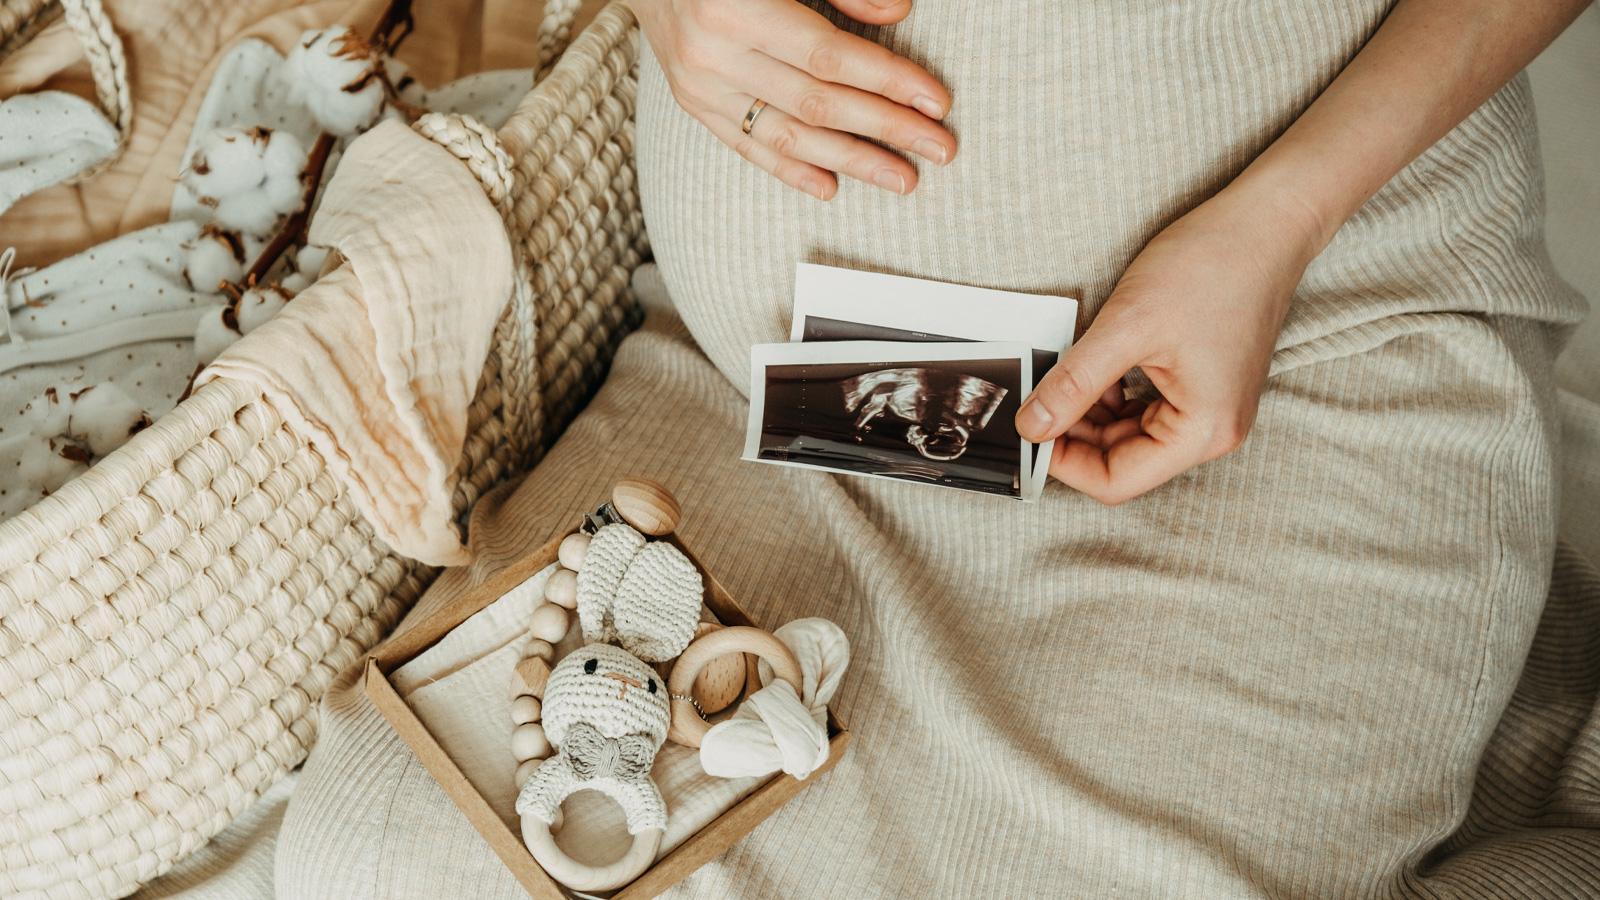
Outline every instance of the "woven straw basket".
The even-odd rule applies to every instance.
[[[376,539],[315,451],[262,398],[227,379],[208,384],[80,477],[16,518],[0,523],[0,897],[126,894],[206,841],[304,758],[316,735],[318,700],[333,678],[384,635],[424,589],[434,572],[394,554]],[[637,36],[627,9],[612,4],[564,51],[577,0],[550,0],[541,32],[541,78],[498,134],[461,117],[426,115],[416,127],[469,164],[505,217],[517,256],[519,287],[502,322],[471,415],[454,506],[463,514],[486,488],[529,465],[593,390],[636,309],[626,284],[647,252],[632,160]],[[40,5],[32,0],[0,0],[6,9]]]

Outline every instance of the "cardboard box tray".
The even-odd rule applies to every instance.
[[[406,625],[373,650],[366,662],[363,686],[368,697],[530,895],[541,900],[562,900],[572,895],[549,876],[526,849],[519,833],[510,828],[475,788],[389,681],[389,674],[436,643],[462,622],[556,561],[562,533],[535,552],[513,564],[438,609],[426,610],[426,597]],[[619,900],[654,897],[722,853],[839,761],[848,746],[849,734],[830,710],[828,721],[830,751],[828,759],[805,783],[780,772],[669,853],[629,884],[611,895]],[[723,625],[755,625],[698,558],[675,535],[667,538],[689,557],[705,576],[705,605]],[[507,764],[512,762],[508,747]]]

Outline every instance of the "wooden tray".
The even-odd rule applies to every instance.
[[[530,895],[541,900],[564,900],[572,895],[544,871],[527,850],[519,834],[508,826],[475,788],[388,680],[390,673],[436,643],[462,622],[556,561],[562,534],[445,606],[401,630],[374,649],[365,662],[364,689],[369,698]],[[681,844],[628,885],[611,895],[618,900],[638,900],[658,895],[722,853],[843,758],[850,735],[830,709],[828,720],[830,751],[828,758],[804,783],[781,772]],[[724,625],[754,625],[745,612],[677,535],[664,538],[680,548],[703,574],[706,587],[704,603]]]

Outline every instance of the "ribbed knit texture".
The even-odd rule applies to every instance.
[[[444,599],[539,545],[628,473],[661,479],[683,502],[682,535],[760,623],[824,615],[850,635],[853,661],[835,704],[856,735],[846,761],[682,887],[684,897],[1239,896],[1579,896],[1600,893],[1600,576],[1555,543],[1557,447],[1550,357],[1581,302],[1552,275],[1540,242],[1540,189],[1526,85],[1519,79],[1391,183],[1341,233],[1301,286],[1254,430],[1242,449],[1114,510],[1052,484],[1039,504],[740,462],[749,345],[786,336],[794,262],[806,259],[1008,289],[1077,295],[1092,316],[1131,257],[1158,229],[1228,181],[1315,97],[1381,22],[1387,3],[1268,0],[987,4],[918,0],[909,21],[880,35],[951,85],[961,154],[905,199],[846,182],[833,204],[816,203],[749,167],[675,108],[654,62],[643,64],[638,131],[641,183],[652,242],[684,324],[659,309],[623,347],[603,391],[523,485],[480,502],[472,522],[475,568],[442,576],[432,599]],[[439,791],[409,789],[419,768],[364,704],[336,691],[279,841],[277,887],[283,896],[391,897],[459,893],[464,870],[484,897],[515,890]],[[379,824],[348,805],[398,798]]]

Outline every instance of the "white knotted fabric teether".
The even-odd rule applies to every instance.
[[[599,529],[591,539],[577,575],[577,612],[586,642],[615,643],[646,662],[663,662],[678,656],[693,638],[699,619],[703,588],[700,572],[676,546],[664,541],[647,542],[643,535],[626,524],[610,524]]]
[[[785,681],[775,680],[771,666],[762,660],[759,674],[764,687],[747,698],[732,717],[713,726],[700,742],[700,765],[709,774],[721,777],[761,776],[781,771],[803,780],[828,759],[827,705],[837,691],[849,661],[848,641],[840,627],[823,618],[807,618],[791,621],[773,633],[792,650],[802,669],[802,687],[799,694]]]

